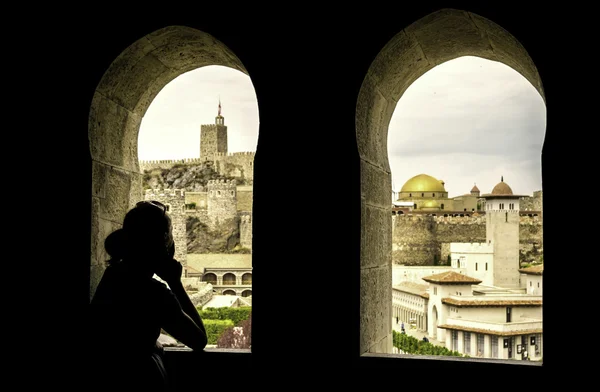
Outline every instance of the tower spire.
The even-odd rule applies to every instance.
[[[219,97],[218,112],[218,116],[221,116],[221,106],[220,95]]]
[[[503,176],[501,176],[501,182],[503,182]]]

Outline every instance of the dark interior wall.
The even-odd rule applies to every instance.
[[[71,242],[73,252],[68,255],[57,278],[65,314],[73,315],[70,325],[74,331],[88,302],[89,286],[91,163],[87,133],[89,110],[94,92],[104,72],[118,55],[132,43],[147,34],[168,25],[185,25],[209,33],[229,47],[245,65],[255,87],[259,106],[260,126],[254,176],[253,287],[253,367],[258,371],[276,368],[295,377],[304,373],[325,375],[332,383],[334,375],[353,378],[342,369],[358,363],[359,342],[360,204],[360,173],[355,128],[355,113],[357,98],[364,77],[375,56],[395,34],[416,20],[438,9],[432,6],[406,6],[394,12],[383,11],[380,6],[330,10],[316,8],[243,12],[206,6],[195,12],[164,12],[148,15],[97,11],[93,17],[60,21],[49,39],[59,43],[56,53],[61,53],[60,75],[68,81],[57,117],[64,120],[54,136],[52,145],[57,164],[72,168],[67,180],[72,194],[72,207],[65,211],[61,228],[78,227]],[[552,222],[551,208],[559,182],[549,174],[557,164],[550,159],[558,150],[558,115],[553,99],[559,94],[555,58],[548,40],[554,24],[543,10],[516,10],[495,5],[462,8],[489,19],[505,28],[524,45],[539,71],[547,99],[548,122],[543,159],[545,237],[551,237],[559,230],[560,216]],[[283,190],[282,175],[300,181],[307,195],[300,203],[291,205]],[[548,263],[561,251],[560,244],[545,240],[544,247]],[[297,280],[286,293],[283,286],[270,284],[283,276]],[[408,361],[404,363],[422,369],[432,365],[431,361]],[[290,223],[281,231],[281,218],[285,215]],[[377,362],[376,367],[390,364],[386,360]],[[549,329],[546,341],[553,335]]]

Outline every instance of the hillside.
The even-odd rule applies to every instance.
[[[209,180],[225,179],[232,180],[235,178],[221,175],[214,170],[213,161],[207,161],[197,164],[190,165],[188,164],[176,164],[168,169],[161,169],[145,170],[143,173],[143,189],[159,189],[163,188],[174,189],[183,189],[187,191],[205,191],[205,186]],[[239,185],[244,185],[242,180],[236,179]]]
[[[207,161],[199,164],[177,164],[169,169],[162,169],[144,170],[143,175],[143,189],[183,189],[189,192],[199,192],[206,191],[207,181],[219,179],[235,180],[240,185],[246,185],[239,179],[221,175],[214,170],[213,162]],[[240,248],[239,218],[222,223],[212,231],[196,217],[188,216],[186,221],[187,253],[250,253],[250,250]]]

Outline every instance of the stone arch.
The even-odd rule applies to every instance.
[[[236,278],[235,274],[231,273],[225,273],[222,278],[222,284],[225,285],[235,285],[236,283]]]
[[[252,284],[252,273],[244,273],[242,276],[242,284],[244,285],[248,285]]]
[[[202,281],[210,283],[213,285],[216,285],[217,283],[217,278],[216,274],[212,273],[207,273],[203,275],[202,280]]]
[[[241,294],[242,297],[248,297],[252,296],[252,290],[248,289],[247,290],[243,290]]]
[[[229,67],[248,74],[240,59],[226,46],[211,35],[193,28],[182,26],[168,26],[143,36],[126,48],[112,63],[102,77],[94,93],[89,114],[88,127],[89,144],[92,163],[92,211],[90,281],[90,299],[93,294],[104,270],[105,252],[102,244],[109,233],[120,227],[126,211],[142,198],[142,177],[139,166],[137,150],[138,136],[141,121],[151,102],[164,86],[181,74],[208,65],[219,65]]]
[[[462,56],[475,56],[504,63],[523,75],[538,91],[545,103],[544,92],[538,71],[526,50],[509,32],[488,19],[467,11],[452,9],[441,9],[418,20],[396,34],[379,52],[370,66],[364,79],[357,99],[355,123],[357,144],[360,158],[362,191],[361,208],[362,221],[361,238],[360,353],[376,352],[392,353],[392,329],[381,325],[388,325],[391,315],[392,289],[391,252],[380,250],[392,248],[391,238],[392,224],[387,195],[391,193],[391,174],[387,150],[388,126],[397,103],[408,87],[422,75],[437,65]],[[382,294],[381,287],[387,287]]]
[[[435,340],[437,340],[437,334],[438,316],[437,307],[434,305],[432,309],[432,324],[431,322],[432,329],[429,333],[430,336]]]
[[[235,295],[233,296],[237,295],[236,291],[231,289],[225,289],[227,290],[223,290],[222,295]]]

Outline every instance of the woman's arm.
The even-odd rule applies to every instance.
[[[194,350],[203,350],[207,343],[207,337],[205,327],[199,314],[185,290],[181,281],[181,275],[183,268],[180,262],[172,258],[171,260],[164,262],[156,273],[162,279],[166,282],[178,301],[180,310],[172,318],[168,318],[165,322],[164,329],[175,338]]]

